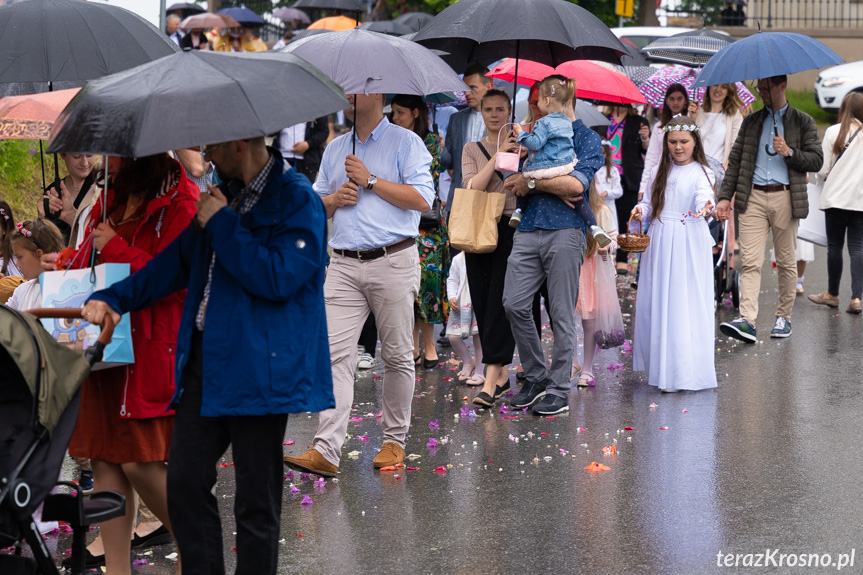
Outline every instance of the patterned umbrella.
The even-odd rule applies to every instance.
[[[734,40],[731,36],[709,30],[702,29],[658,39],[641,49],[641,53],[651,60],[695,67],[703,67],[711,57]]]
[[[679,83],[685,87],[691,101],[702,102],[707,88],[702,88],[693,89],[693,84],[697,76],[696,70],[679,67],[667,67],[661,69],[642,84],[639,89],[650,105],[657,109],[661,109],[664,103],[665,94],[670,84]],[[737,82],[736,86],[740,97],[743,102],[743,109],[748,107],[757,99],[741,82]]]

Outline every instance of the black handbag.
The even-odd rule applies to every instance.
[[[430,210],[422,212],[420,221],[419,228],[425,230],[434,229],[440,226],[442,219],[441,203],[440,199],[436,194]]]

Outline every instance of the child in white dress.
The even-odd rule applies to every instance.
[[[458,380],[469,385],[482,385],[485,381],[481,346],[476,318],[472,310],[467,278],[465,257],[462,251],[452,259],[446,285],[449,296],[450,311],[446,328],[446,334],[453,349],[462,361],[462,368],[457,374]],[[471,358],[471,354],[463,340],[472,337],[475,358]]]
[[[41,306],[41,293],[38,278],[42,271],[40,259],[42,255],[57,252],[65,247],[62,235],[58,228],[52,223],[42,218],[36,220],[19,223],[15,232],[12,236],[12,248],[16,264],[22,276],[26,281],[15,289],[11,298],[4,304],[13,309],[24,311]]]
[[[715,200],[714,184],[715,178],[707,162],[695,122],[688,117],[678,115],[666,125],[661,162],[653,170],[644,197],[631,212],[634,219],[652,221],[649,229],[650,243],[641,260],[642,269],[636,304],[633,369],[648,372],[648,384],[667,392],[713,388],[717,386],[714,358],[715,327],[712,249],[714,243],[705,217],[712,212]]]
[[[612,153],[609,140],[602,140],[602,145],[604,160],[604,164],[596,173],[593,181],[596,191],[610,211],[615,223],[617,220],[617,215],[616,200],[623,196],[623,191],[620,172],[614,166],[612,159]],[[603,227],[607,231],[603,225],[599,223],[600,227]],[[615,229],[617,229],[617,224],[614,225]]]

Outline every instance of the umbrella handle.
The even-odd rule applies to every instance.
[[[103,353],[105,348],[111,341],[115,325],[113,318],[107,312],[104,316],[99,337],[96,343],[85,351],[85,355],[88,361],[92,365],[102,360]],[[82,319],[82,308],[36,308],[25,311],[39,319],[50,318],[77,319]]]

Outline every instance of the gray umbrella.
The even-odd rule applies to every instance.
[[[393,21],[408,26],[415,32],[419,31],[424,26],[433,19],[433,15],[422,12],[407,12],[395,18]]]
[[[341,89],[307,62],[289,54],[268,52],[260,53],[223,53],[208,51],[186,51],[88,83],[67,106],[54,125],[48,151],[104,154],[128,157],[142,157],[166,151],[272,134],[286,127],[344,109],[348,104]],[[201,86],[206,86],[212,97],[201,98]]]
[[[703,67],[712,56],[729,44],[735,41],[731,36],[710,30],[702,29],[657,39],[641,49],[641,53],[647,58],[654,61],[678,64],[694,67]]]
[[[374,21],[361,24],[360,28],[366,30],[397,36],[402,36],[416,32],[407,25],[390,20],[382,20],[380,21]]]

